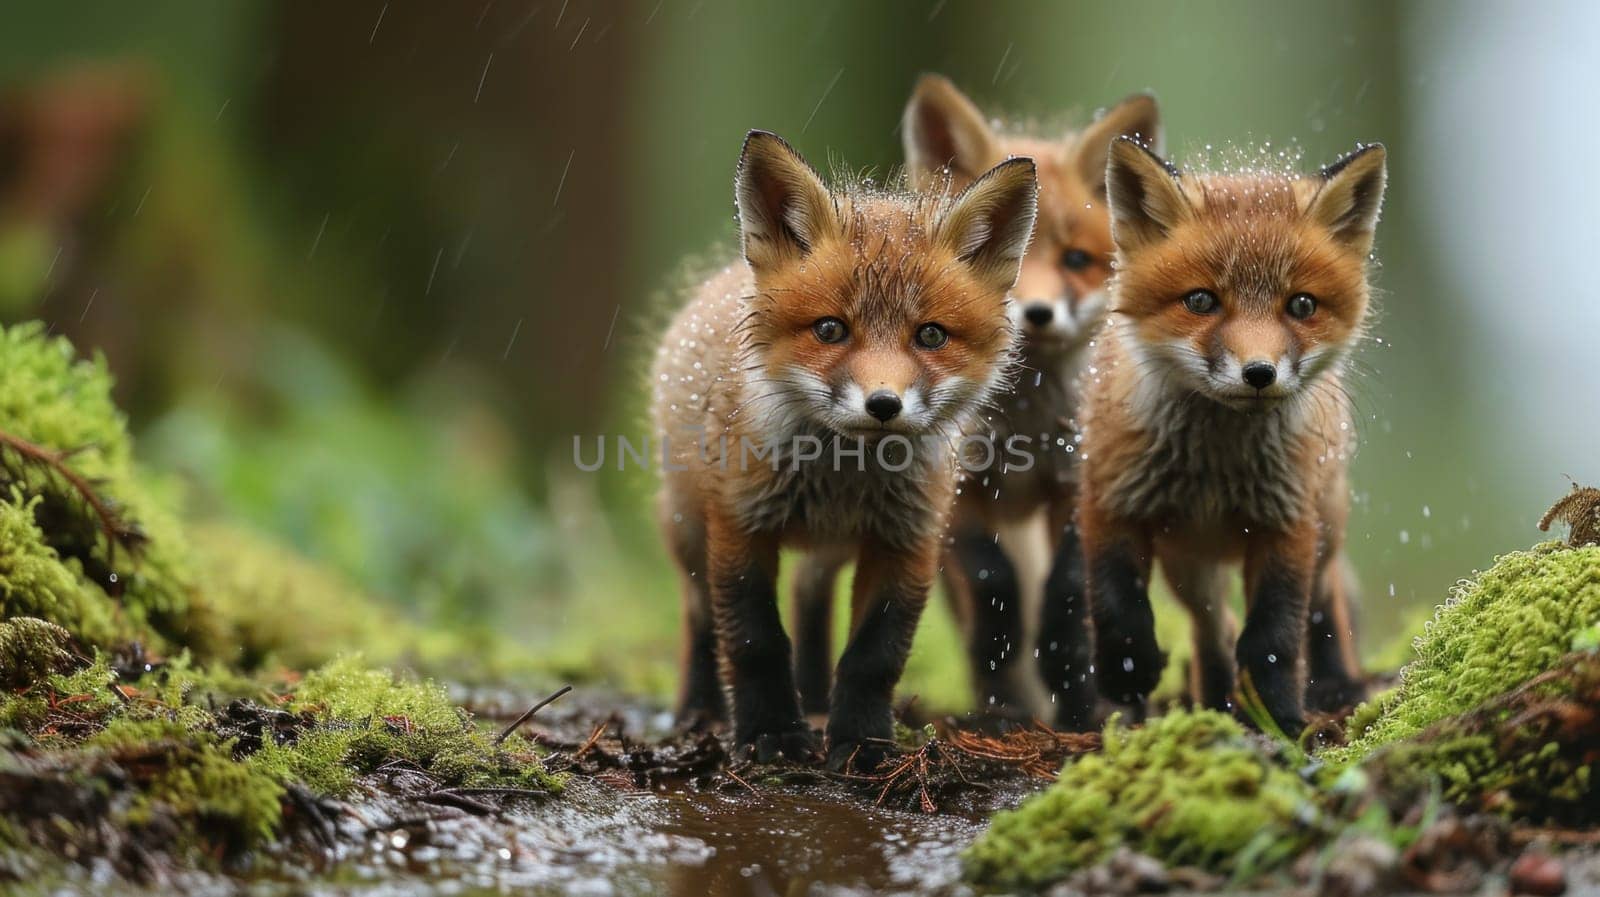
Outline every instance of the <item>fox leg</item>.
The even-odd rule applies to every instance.
[[[1044,586],[1036,645],[1037,667],[1055,708],[1055,726],[1063,731],[1083,731],[1093,727],[1096,701],[1096,691],[1090,672],[1093,661],[1093,645],[1083,548],[1070,503],[1058,502],[1050,508],[1048,517],[1055,546],[1050,572]]]
[[[1111,699],[1129,706],[1135,715],[1142,717],[1147,699],[1158,683],[1167,658],[1156,642],[1154,620],[1148,592],[1152,548],[1148,535],[1136,528],[1101,518],[1091,502],[1083,503],[1079,521],[1094,633],[1095,679],[1099,691]]]
[[[680,689],[675,713],[681,723],[698,719],[720,721],[726,717],[726,703],[719,678],[716,642],[706,561],[706,532],[703,518],[699,514],[679,513],[675,522],[671,511],[661,514],[663,532],[679,571],[683,609],[682,620],[682,646],[680,656]]]
[[[871,773],[893,745],[892,697],[902,673],[938,562],[938,538],[931,538],[912,548],[886,545],[870,538],[863,545],[858,559],[852,596],[853,632],[837,667],[827,728],[828,764],[832,769],[850,769]]]
[[[1308,679],[1306,701],[1309,709],[1324,712],[1334,712],[1358,703],[1367,696],[1355,645],[1352,608],[1355,598],[1354,574],[1347,557],[1341,549],[1328,554],[1321,560],[1311,598],[1307,652]]]
[[[753,748],[756,758],[765,763],[781,754],[793,760],[808,760],[815,749],[811,731],[802,717],[792,672],[790,643],[783,627],[777,603],[778,541],[772,534],[747,534],[731,521],[713,513],[707,521],[711,601],[723,676],[731,691],[735,748]]]
[[[975,524],[958,528],[950,556],[957,569],[948,579],[952,600],[964,605],[957,614],[963,621],[972,684],[979,709],[1029,714],[1028,695],[1017,688],[1015,673],[1023,638],[1022,597],[1015,568],[994,534]]]
[[[803,710],[807,713],[827,713],[833,660],[832,637],[834,590],[840,570],[848,560],[848,554],[828,548],[805,553],[801,560],[791,596],[791,616],[794,634],[795,673]]]
[[[1316,569],[1316,528],[1313,522],[1283,533],[1254,535],[1245,556],[1245,591],[1247,606],[1245,624],[1235,651],[1241,674],[1241,686],[1251,686],[1272,719],[1290,737],[1298,736],[1304,727],[1305,670],[1303,657],[1307,633],[1307,612]]]
[[[1161,559],[1162,570],[1174,594],[1190,614],[1193,631],[1193,653],[1190,676],[1191,694],[1198,705],[1226,712],[1232,709],[1237,670],[1234,654],[1237,635],[1237,623],[1227,601],[1227,571],[1223,566],[1189,557],[1171,557],[1164,555]]]

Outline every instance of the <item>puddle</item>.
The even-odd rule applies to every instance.
[[[762,791],[756,794],[680,790],[651,793],[618,792],[592,782],[574,782],[573,792],[560,800],[493,820],[464,817],[376,828],[323,876],[293,882],[293,891],[385,895],[427,891],[456,894],[509,893],[544,895],[677,895],[699,897],[744,895],[969,894],[960,881],[959,853],[982,829],[977,821],[958,815],[928,815],[875,807],[831,786]]]

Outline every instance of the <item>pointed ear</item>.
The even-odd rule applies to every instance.
[[[1072,162],[1085,184],[1091,185],[1095,193],[1103,197],[1105,190],[1105,175],[1112,141],[1120,137],[1132,138],[1157,153],[1161,152],[1161,132],[1158,106],[1154,97],[1148,94],[1134,94],[1108,110],[1085,129],[1071,147]]]
[[[1008,290],[1015,284],[1023,255],[1032,236],[1035,221],[1038,183],[1033,159],[1018,157],[997,165],[964,190],[952,203],[937,225],[936,237],[988,283],[1001,290]]]
[[[1338,241],[1362,256],[1370,252],[1379,215],[1386,182],[1386,149],[1380,144],[1371,144],[1356,150],[1321,171],[1323,183],[1307,209],[1307,218],[1327,228]]]
[[[908,176],[912,189],[924,189],[941,170],[947,168],[961,180],[973,180],[1003,157],[996,138],[978,108],[947,79],[940,75],[928,74],[920,78],[904,113],[902,132]]]
[[[775,134],[754,129],[748,133],[736,172],[735,191],[744,256],[756,273],[773,268],[788,258],[805,256],[822,239],[837,232],[839,224],[832,198],[819,176],[789,144]]]
[[[1107,200],[1111,216],[1112,235],[1118,247],[1125,251],[1135,250],[1165,238],[1173,228],[1190,217],[1193,210],[1181,187],[1177,169],[1135,140],[1119,136],[1111,145],[1106,175]]]

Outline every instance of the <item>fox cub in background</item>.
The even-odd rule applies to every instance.
[[[1004,377],[1014,336],[1005,307],[1034,224],[1037,183],[1033,161],[1013,158],[994,167],[959,194],[904,195],[851,189],[831,191],[788,143],[757,130],[748,136],[736,172],[735,194],[745,263],[726,268],[696,291],[665,334],[654,362],[652,415],[665,460],[660,522],[682,575],[686,635],[680,713],[722,716],[727,685],[735,745],[760,757],[809,758],[816,746],[802,714],[775,592],[780,544],[796,543],[853,555],[857,568],[852,603],[854,630],[836,670],[826,734],[830,766],[872,769],[892,739],[891,700],[937,567],[958,469],[951,445]]]
[[[1090,341],[1104,322],[1113,248],[1105,199],[1105,170],[1112,140],[1123,135],[1156,146],[1160,129],[1157,103],[1148,94],[1128,97],[1077,133],[1051,140],[995,133],[977,108],[945,78],[930,75],[919,82],[905,113],[904,144],[913,188],[949,173],[959,184],[968,182],[990,164],[1009,155],[1033,156],[1039,166],[1040,194],[1036,230],[1013,293],[1012,316],[1021,336],[1020,369],[1014,390],[1000,395],[985,423],[995,445],[1024,436],[1032,464],[1019,465],[1004,453],[989,454],[987,467],[968,466],[957,505],[948,586],[965,628],[978,706],[1053,717],[1059,728],[1082,729],[1092,725],[1091,651],[1083,625],[1088,613],[1075,514],[1077,383]],[[1050,710],[1036,697],[1040,684],[1049,693]],[[1027,555],[1030,538],[1043,548]]]
[[[1311,177],[1269,173],[1183,174],[1136,141],[1118,139],[1106,173],[1118,272],[1112,287],[1111,324],[1095,345],[1087,388],[1079,520],[1093,612],[1098,684],[1110,698],[1140,706],[1156,685],[1165,659],[1156,641],[1147,590],[1152,560],[1158,557],[1170,586],[1194,619],[1198,647],[1192,674],[1200,702],[1215,709],[1233,706],[1236,682],[1291,736],[1303,729],[1308,606],[1343,606],[1344,566],[1341,560],[1347,504],[1346,459],[1354,447],[1351,409],[1341,382],[1347,357],[1365,329],[1369,303],[1368,262],[1385,185],[1385,150],[1380,144],[1363,147]],[[1225,601],[1225,564],[1242,559],[1247,611],[1238,641]]]
[[[1155,141],[1159,127],[1156,102],[1146,94],[1127,98],[1081,131],[1050,139],[996,133],[973,103],[943,76],[925,75],[918,81],[904,114],[902,132],[910,187],[921,190],[969,185],[991,166],[1014,155],[1034,158],[1040,185],[1035,235],[1023,260],[1009,313],[1021,339],[1014,388],[1000,392],[977,426],[995,450],[967,460],[951,535],[954,547],[945,559],[947,588],[967,644],[972,683],[978,707],[1025,716],[1053,714],[1061,726],[1081,729],[1089,720],[1068,687],[1088,674],[1091,653],[1080,622],[1085,613],[1080,553],[1071,519],[1075,510],[1071,453],[1055,439],[1071,440],[1068,422],[1077,412],[1076,381],[1089,339],[1103,323],[1113,244],[1103,194],[1110,141],[1121,134]],[[797,678],[806,710],[825,710],[830,675],[833,586],[845,556],[808,555],[794,591]],[[1002,448],[1014,434],[1029,439],[1019,450],[1033,460],[1021,466]],[[1036,647],[1034,666],[1021,662]]]

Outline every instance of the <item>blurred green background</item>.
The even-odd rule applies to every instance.
[[[649,474],[577,471],[573,436],[642,431],[640,360],[687,263],[732,247],[731,171],[743,133],[754,126],[781,132],[814,161],[887,171],[899,161],[898,116],[918,72],[944,72],[992,113],[1068,128],[1133,90],[1154,90],[1163,105],[1168,147],[1181,161],[1266,142],[1300,149],[1308,169],[1365,140],[1389,144],[1391,183],[1379,237],[1381,312],[1355,384],[1364,427],[1350,539],[1363,582],[1368,653],[1394,641],[1461,576],[1538,537],[1531,523],[1572,478],[1600,481],[1592,341],[1600,316],[1575,267],[1592,245],[1597,176],[1581,157],[1594,135],[1596,15],[1583,4],[1359,3],[739,2],[735,0],[362,2],[27,3],[9,9],[0,49],[0,317],[41,320],[110,360],[150,461],[185,475],[199,509],[245,518],[334,565],[428,625],[505,634],[559,672],[623,688],[670,692],[677,626],[673,578],[651,526]],[[953,706],[963,695],[954,637],[941,611],[920,636],[907,688]]]

